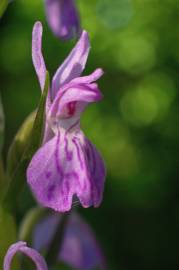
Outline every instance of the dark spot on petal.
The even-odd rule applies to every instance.
[[[53,174],[49,171],[48,170],[45,174],[45,175],[48,180],[51,176]]]
[[[55,189],[55,185],[53,184],[49,186],[47,192],[47,196],[48,200],[51,200],[54,194]]]
[[[76,106],[76,101],[74,101],[67,104],[68,111],[68,115],[70,116],[73,116],[75,112]]]
[[[88,160],[90,160],[90,153],[88,148],[86,148],[86,152]]]

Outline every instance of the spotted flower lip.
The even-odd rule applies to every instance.
[[[8,250],[4,259],[4,270],[10,270],[11,268],[11,263],[13,258],[17,252],[20,252],[24,254],[32,260],[35,264],[37,270],[48,270],[47,264],[46,263],[42,256],[34,249],[28,247],[26,243],[27,242],[24,242],[20,241],[10,246]]]
[[[92,270],[98,267],[102,270],[107,270],[106,260],[102,251],[101,247],[96,238],[90,226],[84,221],[81,216],[74,211],[69,217],[64,233],[64,239],[62,243],[61,248],[59,248],[58,260],[63,262],[68,265],[74,269],[88,270]],[[45,217],[35,226],[32,237],[32,247],[39,251],[39,252],[48,248],[58,224],[61,220],[61,215],[53,213]]]
[[[102,69],[96,69],[91,75],[80,77],[81,74],[85,67],[90,47],[88,33],[83,31],[78,42],[64,62],[57,70],[53,78],[47,102],[46,111],[46,126],[43,144],[41,148],[36,152],[31,161],[27,170],[27,180],[36,199],[43,206],[48,207],[60,212],[70,211],[74,196],[78,198],[83,207],[89,207],[91,206],[98,207],[102,200],[105,177],[105,168],[103,160],[93,144],[86,138],[80,127],[80,117],[86,106],[93,102],[101,101],[102,95],[96,82],[103,74]],[[32,43],[32,55],[35,68],[40,84],[42,91],[45,81],[46,68],[41,50],[42,26],[39,21],[34,25]]]
[[[66,40],[67,40],[79,35],[81,32],[79,15],[76,7],[75,0],[45,0],[45,5],[47,20],[50,27],[55,35],[61,39]]]

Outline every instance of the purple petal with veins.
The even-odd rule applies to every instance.
[[[98,88],[97,84],[71,84],[69,88],[67,88],[63,91],[59,91],[52,105],[49,110],[48,117],[55,117],[60,118],[73,117],[77,115],[80,117],[81,112],[83,112],[84,108],[90,103],[99,101],[102,99],[102,95],[99,89]]]
[[[89,103],[94,102],[100,101],[102,99],[102,95],[99,89],[97,84],[93,82],[100,78],[103,74],[103,70],[101,69],[96,69],[93,73],[87,76],[75,78],[69,83],[64,85],[57,94],[51,106],[48,114],[48,118],[61,118],[76,117],[80,118],[80,114]]]
[[[89,52],[90,47],[88,33],[85,31],[83,31],[79,40],[76,45],[60,67],[59,67],[54,76],[52,82],[52,96],[53,100],[54,98],[61,87],[68,83],[73,79],[80,76],[85,67]]]
[[[105,177],[105,169],[104,164],[99,154],[96,150],[93,145],[89,143],[81,131],[77,130],[78,131],[70,132],[58,133],[55,137],[41,147],[37,153],[34,156],[27,170],[27,179],[34,195],[40,204],[46,207],[48,207],[60,212],[70,211],[73,200],[73,196],[76,195],[81,203],[83,207],[89,207],[93,205],[96,207],[101,203]]]

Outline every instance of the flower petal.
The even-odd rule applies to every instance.
[[[35,263],[37,270],[48,270],[47,265],[45,261],[41,255],[34,249],[27,247],[26,243],[21,241],[10,246],[10,247],[8,250],[4,259],[4,270],[10,270],[11,262],[13,258],[17,252],[21,252],[23,253],[30,258],[31,258],[34,263]]]
[[[57,37],[64,39],[69,39],[76,35],[80,34],[80,28],[79,17],[75,4],[74,0],[47,0],[45,1],[46,5],[45,4],[46,8],[47,20],[52,30]]]
[[[84,208],[94,205],[97,208],[101,202],[104,185],[105,171],[103,162],[93,146],[91,147],[81,131],[71,132],[65,132],[61,129],[58,134],[51,140],[41,147],[37,153],[34,156],[27,170],[27,179],[34,195],[39,203],[46,207],[48,207],[60,212],[70,211],[72,204],[73,196],[76,194]]]
[[[55,210],[64,212],[70,210],[72,202],[73,191],[73,187],[74,183],[73,182],[69,184],[69,180],[65,175],[65,170],[64,166],[66,167],[65,163],[67,158],[64,155],[62,147],[64,146],[60,139],[60,135],[58,135],[42,146],[39,150],[34,156],[27,170],[27,176],[28,182],[31,188],[34,195],[39,203],[46,207],[49,207]],[[59,157],[59,148],[61,152]]]
[[[85,31],[83,31],[79,40],[69,55],[63,63],[58,69],[55,74],[52,81],[52,101],[56,95],[58,91],[64,84],[68,83],[73,79],[80,76],[85,67],[90,47],[88,33]]]
[[[81,113],[84,109],[88,103],[95,102],[96,102],[102,99],[102,95],[99,89],[98,90],[98,85],[94,83],[91,83],[99,79],[103,74],[103,70],[99,68],[98,68],[91,74],[87,76],[75,78],[69,83],[64,85],[57,94],[50,108],[48,115],[48,119],[58,117],[64,118],[78,116],[79,119]]]
[[[46,72],[46,68],[44,60],[42,53],[42,32],[43,30],[41,22],[40,23],[39,21],[34,24],[32,35],[32,58],[35,69],[40,83],[41,89],[43,91],[45,83]]]
[[[68,89],[67,87],[62,91],[58,92],[54,101],[51,106],[48,114],[48,118],[60,117],[63,118],[77,116],[81,117],[80,116],[81,112],[82,112],[88,103],[100,101],[103,97],[97,85],[97,84],[92,83],[94,84],[71,84]]]
[[[106,175],[106,170],[104,162],[101,156],[94,145],[85,137],[84,149],[83,150],[85,153],[86,159],[86,163],[88,167],[88,180],[89,181],[85,182],[85,185],[90,181],[91,187],[90,186],[91,194],[91,199],[93,203],[94,207],[99,207],[102,201],[104,188],[104,184]],[[83,207],[89,207],[89,201],[86,195],[86,193],[81,190],[79,190],[81,192],[77,193],[77,197],[78,196]],[[84,186],[84,189],[85,191],[85,187]]]
[[[73,268],[78,269],[89,270],[93,269],[98,266],[102,270],[106,269],[106,264],[105,259],[100,246],[96,239],[95,235],[89,225],[76,213],[72,213],[69,218],[69,220],[66,228],[64,237],[64,241],[62,245],[61,251],[59,254],[59,259]],[[33,233],[33,245],[38,251],[43,250],[48,247],[57,227],[58,223],[60,220],[61,216],[54,214],[46,217],[37,224],[35,229]]]
[[[78,77],[74,79],[69,83],[73,84],[90,84],[90,83],[98,80],[104,73],[102,69],[101,68],[97,68],[94,72],[89,75],[80,77]]]
[[[54,137],[54,133],[50,126],[49,125],[47,121],[45,124],[44,135],[43,136],[43,140],[42,144],[44,144]]]

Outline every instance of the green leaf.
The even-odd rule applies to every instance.
[[[2,150],[4,135],[4,115],[3,108],[1,100],[1,96],[0,99],[0,153]]]
[[[19,236],[18,238],[23,241],[25,241],[29,243],[31,243],[31,239],[33,232],[33,230],[35,226],[43,217],[47,216],[49,212],[48,211],[46,208],[37,207],[33,207],[35,208],[30,209],[24,217],[20,226],[19,231]]]
[[[14,220],[11,214],[4,208],[0,207],[0,263],[1,267],[3,264],[3,260],[8,248],[9,248],[10,245],[16,242],[16,228]],[[15,260],[11,269],[15,270],[19,268],[17,264],[17,260]]]
[[[47,72],[46,76],[46,80],[44,90],[42,94],[34,122],[32,127],[31,119],[30,117],[19,132],[14,142],[13,143],[9,152],[7,165],[8,169],[8,176],[9,182],[6,188],[4,199],[4,203],[10,207],[15,207],[20,194],[25,183],[26,175],[26,170],[29,163],[33,155],[39,148],[42,142],[44,132],[45,124],[45,107],[49,86],[49,73]],[[17,152],[17,158],[15,157]]]
[[[3,186],[5,182],[5,178],[4,167],[2,158],[0,156],[0,198],[3,193]]]
[[[1,100],[1,95],[0,97],[0,194],[1,192],[3,183],[4,183],[5,178],[4,169],[2,157],[2,150],[4,138],[4,115],[3,108]]]
[[[54,270],[72,270],[74,269],[62,262],[57,262],[55,266],[54,265]]]
[[[0,18],[2,16],[7,7],[8,3],[8,1],[6,0],[0,0]]]
[[[10,176],[11,175],[12,175],[19,163],[19,161],[21,158],[27,146],[27,142],[30,140],[32,132],[35,119],[37,111],[36,113],[36,111],[32,113],[25,119],[25,120],[21,127],[18,131],[10,147],[7,158],[7,170]]]
[[[45,85],[38,108],[37,114],[34,122],[33,129],[31,136],[31,139],[27,149],[27,151],[25,151],[24,157],[30,161],[33,155],[37,150],[42,143],[44,133],[45,125],[45,109],[46,101],[48,93],[50,81],[49,77],[49,73],[47,71],[46,76]]]

